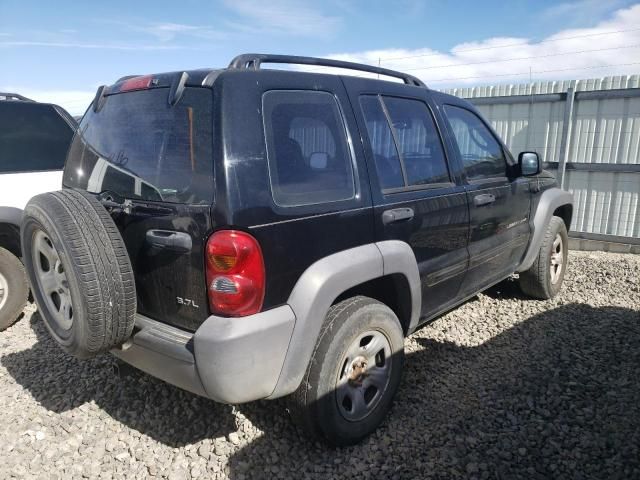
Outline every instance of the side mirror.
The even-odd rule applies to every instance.
[[[522,176],[533,176],[538,174],[541,170],[541,163],[538,154],[535,152],[521,152],[518,157],[518,162]]]

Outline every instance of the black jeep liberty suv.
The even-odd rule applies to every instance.
[[[99,90],[81,122],[67,156],[62,190],[34,197],[25,210],[21,229],[23,257],[40,313],[53,338],[69,353],[84,359],[109,350],[124,361],[169,383],[219,402],[236,403],[289,396],[290,411],[306,431],[333,445],[353,444],[372,432],[385,418],[402,376],[404,338],[420,326],[517,271],[523,291],[535,298],[552,298],[560,289],[566,268],[573,197],[559,189],[534,152],[522,152],[517,160],[469,102],[427,88],[419,79],[403,73],[359,64],[304,57],[252,54],[236,57],[227,68],[126,77]],[[318,65],[368,73],[369,78],[261,68],[266,63]]]

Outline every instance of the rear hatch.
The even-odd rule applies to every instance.
[[[63,177],[63,186],[70,188],[82,189],[95,194],[108,206],[127,246],[136,279],[138,312],[151,318],[194,331],[208,316],[204,262],[204,245],[212,227],[210,211],[214,195],[212,148],[212,92],[209,88],[179,86],[150,77],[137,77],[112,86],[106,95],[98,95],[95,102],[100,108],[90,107],[81,122],[68,154]]]

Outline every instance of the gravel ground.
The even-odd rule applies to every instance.
[[[48,478],[141,478],[151,476],[174,479],[195,478],[400,478],[609,478],[640,479],[640,256],[598,253],[571,252],[570,266],[561,295],[552,301],[543,302],[524,299],[511,279],[493,288],[411,336],[406,342],[407,368],[392,413],[382,427],[360,446],[335,450],[302,439],[285,414],[283,401],[253,403],[236,407],[220,405],[185,392],[129,368],[114,374],[115,359],[107,355],[83,363],[65,355],[50,339],[32,306],[22,321],[0,335],[0,478],[17,477]]]

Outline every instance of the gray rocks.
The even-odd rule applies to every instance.
[[[416,332],[406,340],[406,370],[392,412],[379,430],[357,447],[330,449],[301,437],[286,416],[284,400],[257,402],[236,407],[221,405],[174,388],[133,369],[120,369],[121,377],[114,374],[115,359],[108,354],[83,363],[65,355],[49,337],[31,305],[22,320],[0,335],[0,478],[158,478],[169,479],[278,478],[399,478],[640,478],[640,256],[571,251],[569,270],[560,297],[544,302],[524,298],[513,280],[506,281]]]

